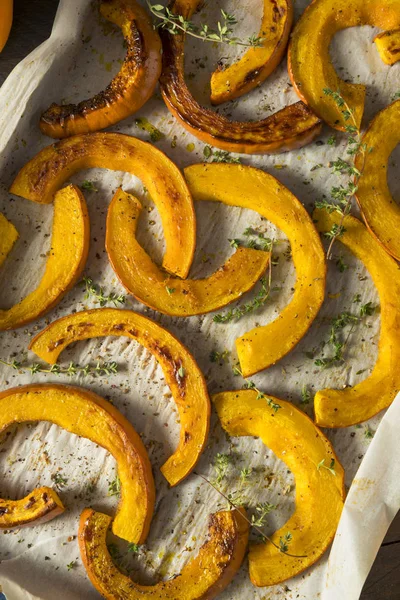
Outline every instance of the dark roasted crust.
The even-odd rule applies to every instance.
[[[184,74],[184,35],[172,35],[164,29],[161,33],[163,45],[163,69],[160,81],[163,97],[168,107],[181,123],[185,127],[195,135],[219,148],[246,153],[268,153],[283,151],[302,146],[312,141],[320,132],[322,124],[318,117],[302,102],[295,103],[260,121],[248,122],[231,121],[217,113],[201,106],[193,97],[185,83]]]

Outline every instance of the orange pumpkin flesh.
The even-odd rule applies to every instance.
[[[113,524],[113,532],[120,537],[133,543],[142,543],[147,536],[154,508],[155,492],[151,466],[145,449],[140,437],[124,416],[107,401],[93,393],[81,388],[59,385],[50,384],[46,385],[29,385],[0,392],[0,433],[13,424],[26,422],[45,421],[53,423],[72,433],[86,438],[108,450],[116,458],[121,486],[121,498]],[[40,488],[35,490],[24,499],[18,501],[0,500],[0,528],[20,527],[25,525],[36,524],[40,521],[52,519],[65,509],[55,492],[49,488]]]
[[[101,0],[100,13],[107,19],[121,28],[127,47],[127,54],[121,69],[104,91],[89,99],[76,104],[59,105],[54,103],[41,115],[40,128],[44,134],[54,138],[63,138],[73,135],[97,131],[112,125],[133,114],[142,107],[153,94],[161,72],[161,41],[147,13],[136,0]]]
[[[136,583],[117,569],[107,549],[106,536],[111,520],[109,516],[86,508],[81,515],[78,538],[82,560],[92,584],[106,600],[212,600],[228,586],[239,569],[244,557],[248,539],[248,524],[242,516],[239,510],[218,512],[211,516],[209,527],[209,539],[201,548],[197,556],[184,566],[179,575],[153,585],[145,586]]]
[[[293,7],[292,0],[263,0],[263,17],[258,37],[262,39],[261,46],[249,48],[239,60],[224,68],[220,68],[213,72],[211,78],[211,104],[216,105],[235,99],[252,90],[263,82],[277,67],[284,55],[293,21]]]
[[[192,264],[196,240],[196,224],[193,203],[185,181],[178,168],[160,151],[152,145],[131,136],[115,133],[93,133],[66,139],[47,147],[42,150],[21,169],[11,187],[10,192],[26,199],[41,203],[49,203],[53,201],[54,194],[70,176],[80,170],[95,167],[129,172],[141,179],[160,212],[166,243],[166,249],[163,260],[163,268],[180,277],[186,277]]]
[[[226,151],[253,154],[265,154],[281,152],[301,147],[311,142],[321,131],[321,122],[309,108],[300,102],[285,108],[261,121],[247,122],[231,121],[220,115],[199,105],[192,96],[186,85],[184,77],[184,34],[173,35],[162,29],[161,33],[163,44],[163,69],[160,81],[161,91],[168,108],[184,128],[204,142]],[[174,0],[171,5],[173,12],[189,19],[199,4],[199,0]]]
[[[383,32],[379,34],[374,38],[374,42],[377,48],[382,61],[388,65],[392,65],[400,60],[400,28],[392,30]]]
[[[13,247],[19,236],[18,232],[12,223],[6,219],[6,217],[0,212],[0,266],[2,265]]]
[[[74,186],[70,185],[57,192],[55,196],[51,245],[44,274],[37,288],[18,303],[7,310],[0,310],[0,331],[18,328],[38,318],[50,310],[60,302],[63,297],[74,285],[79,278],[85,265],[89,248],[90,228],[85,199],[79,189]]]
[[[172,278],[161,271],[138,242],[135,235],[138,220],[142,206],[137,198],[118,189],[109,207],[107,219],[106,240],[106,247],[109,258],[115,272],[124,287],[141,302],[157,311],[173,316],[188,316],[206,313],[217,309],[235,300],[254,286],[265,270],[271,254],[248,248],[239,248],[235,253],[221,268],[208,278],[195,280],[189,279],[183,280]]]
[[[204,378],[192,355],[172,334],[151,320],[132,311],[126,310],[103,308],[79,312],[54,321],[33,339],[29,348],[45,361],[51,364],[56,363],[61,352],[70,344],[77,341],[102,336],[124,336],[134,339],[152,353],[162,368],[166,381],[169,386],[178,409],[181,428],[179,446],[160,469],[171,486],[176,485],[188,475],[195,466],[207,441],[210,416],[210,403]]]

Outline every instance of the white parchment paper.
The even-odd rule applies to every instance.
[[[4,307],[11,306],[35,287],[43,273],[52,219],[52,206],[41,206],[10,195],[8,189],[19,168],[52,140],[41,135],[38,126],[39,115],[52,101],[75,102],[102,90],[119,68],[124,52],[121,33],[98,16],[98,3],[87,0],[61,0],[51,38],[17,66],[0,90],[0,209],[16,226],[21,236],[1,271],[0,301]],[[112,513],[118,499],[107,492],[115,473],[115,462],[105,451],[54,426],[41,423],[16,427],[0,440],[0,495],[17,498],[39,485],[54,485],[54,474],[65,480],[59,491],[68,509],[63,516],[43,526],[0,534],[0,585],[11,600],[34,598],[70,600],[98,598],[81,564],[76,538],[78,517],[85,506]],[[154,468],[157,490],[157,508],[146,547],[135,558],[121,541],[109,538],[117,547],[119,565],[136,580],[146,584],[174,574],[195,554],[205,539],[208,515],[224,506],[217,494],[193,475],[174,490],[170,490],[158,469],[177,443],[179,428],[177,413],[159,367],[150,354],[134,342],[123,339],[103,338],[77,344],[63,353],[62,360],[82,364],[93,363],[99,358],[118,361],[120,374],[104,378],[34,375],[34,381],[66,382],[87,387],[108,398],[130,419],[146,444]],[[232,584],[219,596],[223,600],[249,599],[279,600],[356,599],[387,526],[399,506],[400,481],[389,457],[397,457],[400,443],[393,428],[400,409],[398,400],[371,444],[368,432],[377,430],[382,414],[362,426],[326,432],[346,470],[346,483],[349,487],[365,454],[369,451],[350,496],[328,565],[328,555],[303,574],[285,584],[258,590],[250,584],[245,563]],[[376,358],[379,329],[379,308],[353,332],[343,366],[322,371],[305,355],[327,338],[330,319],[344,309],[357,313],[360,305],[354,298],[379,305],[376,291],[364,267],[337,243],[334,255],[341,256],[349,268],[340,274],[333,260],[329,271],[326,302],[307,336],[286,359],[252,379],[265,391],[300,405],[303,385],[312,395],[321,387],[352,385],[366,377]],[[242,379],[233,377],[231,366],[236,360],[234,339],[258,323],[269,323],[289,301],[295,276],[291,261],[285,256],[286,244],[276,245],[277,264],[273,271],[274,285],[282,288],[264,308],[229,326],[214,323],[211,315],[182,319],[159,315],[129,297],[124,305],[158,320],[190,348],[206,376],[210,393],[242,386]],[[216,452],[234,452],[236,459],[225,484],[232,490],[240,466],[253,466],[253,474],[246,493],[250,506],[266,500],[279,506],[271,515],[265,530],[269,534],[282,525],[294,510],[295,482],[285,466],[257,440],[244,438],[229,442],[213,415],[210,441],[197,469],[210,477]],[[145,206],[139,228],[139,239],[157,261],[163,253],[163,237],[158,214],[138,179],[124,173],[93,169],[74,175],[72,182],[93,181],[97,192],[84,192],[88,201],[92,232],[90,253],[85,272],[108,291],[123,292],[107,260],[104,248],[105,214],[114,190],[120,185],[138,195]],[[345,152],[345,137],[336,133],[336,146],[326,145],[332,132],[326,128],[317,143],[281,156],[242,157],[242,163],[257,166],[278,177],[311,211],[314,202],[339,181],[328,169],[329,161]],[[380,60],[372,41],[376,30],[364,26],[339,33],[332,44],[332,56],[342,77],[369,84],[364,126],[376,112],[388,104],[399,87],[400,66],[386,67]],[[221,265],[232,251],[227,239],[241,237],[245,227],[254,226],[281,240],[283,235],[253,212],[207,203],[197,203],[198,243],[191,277],[205,277]],[[136,116],[146,117],[166,135],[157,145],[181,167],[204,160],[202,143],[182,129],[166,109],[158,92]],[[259,119],[296,100],[283,63],[265,84],[240,100],[218,108],[222,113],[240,119]],[[76,286],[50,314],[23,329],[0,335],[0,358],[31,362],[35,357],[26,351],[30,338],[50,320],[97,304],[84,298],[83,288]],[[208,105],[210,74],[219,58],[233,56],[235,49],[188,40],[186,66],[189,85],[198,100]],[[235,2],[210,3],[196,19],[217,20],[220,7],[238,15],[238,31],[243,37],[258,30],[262,8],[260,0],[243,3]],[[33,377],[0,365],[0,390],[31,382]],[[391,191],[398,197],[400,188],[399,151],[392,154],[389,176]],[[112,129],[148,140],[148,134],[138,128],[132,116]],[[230,363],[216,364],[208,359],[212,350],[230,350]],[[309,2],[296,0],[296,18]],[[359,482],[365,477],[372,481],[365,493]],[[311,415],[311,402],[301,407]]]

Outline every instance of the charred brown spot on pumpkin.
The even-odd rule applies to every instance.
[[[112,329],[115,331],[123,331],[125,329],[125,325],[124,323],[121,323],[113,325]]]
[[[29,498],[27,503],[24,506],[25,509],[30,509],[36,502],[36,500],[33,496]]]
[[[8,513],[9,511],[9,509],[5,507],[0,507],[0,516],[2,516]]]

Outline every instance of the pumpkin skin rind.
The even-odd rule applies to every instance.
[[[106,248],[110,262],[118,278],[127,291],[143,303],[153,309],[168,315],[185,317],[213,311],[237,299],[254,286],[265,271],[269,263],[270,253],[248,248],[238,248],[234,255],[225,262],[223,266],[209,277],[202,279],[190,279],[182,280],[168,276],[160,270],[136,239],[136,227],[142,207],[140,201],[133,196],[119,189],[110,203],[107,216],[106,239]]]
[[[140,585],[121,573],[113,563],[106,544],[106,535],[111,520],[109,516],[86,508],[81,514],[78,537],[82,561],[93,586],[108,600],[189,600],[212,600],[227,587],[237,572],[243,560],[248,540],[248,524],[242,516],[240,510],[218,512],[210,517],[209,538],[201,548],[196,557],[190,560],[177,577],[148,586]]]
[[[397,100],[378,113],[370,124],[362,139],[362,144],[366,144],[367,148],[372,148],[371,152],[366,151],[365,156],[360,153],[355,157],[355,165],[361,172],[355,195],[362,215],[367,227],[384,247],[395,259],[400,260],[400,243],[398,237],[400,226],[400,208],[392,196],[387,181],[389,159],[392,152],[400,141],[400,133],[398,125],[400,121],[400,100]]]
[[[246,122],[232,121],[215,112],[200,106],[193,97],[186,85],[184,75],[184,34],[173,35],[162,29],[161,34],[163,45],[163,67],[160,83],[163,98],[169,110],[177,119],[183,127],[203,142],[226,151],[250,154],[268,154],[282,152],[301,147],[311,142],[321,131],[321,122],[309,108],[300,101],[283,109],[261,121]],[[199,4],[199,0],[173,0],[170,10],[189,19]]]
[[[269,542],[250,544],[249,557],[250,578],[253,584],[260,587],[278,584],[302,572],[316,562],[324,553],[334,537],[344,503],[344,471],[329,441],[316,426],[307,415],[290,403],[267,395],[282,407],[276,412],[267,405],[265,398],[259,399],[254,390],[220,392],[212,397],[222,426],[230,436],[257,436],[286,464],[293,473],[296,481],[296,500],[295,511],[286,523],[270,537],[279,546],[280,537],[289,531],[292,535],[289,552],[299,557],[291,557],[281,552]],[[317,467],[323,461],[328,468],[333,460],[336,476],[327,469]]]
[[[178,409],[180,421],[180,439],[176,450],[161,467],[161,471],[171,486],[177,485],[193,470],[207,441],[211,408],[205,380],[194,358],[183,344],[168,331],[153,321],[133,311],[107,308],[103,308],[79,312],[56,320],[34,338],[28,347],[43,360],[51,364],[56,363],[60,354],[69,344],[81,340],[107,336],[124,336],[134,339],[152,353],[162,368],[166,380]]]
[[[211,76],[211,104],[217,105],[237,98],[257,87],[276,69],[285,53],[293,21],[293,5],[292,0],[263,0],[263,15],[258,37],[265,38],[261,46],[249,48],[241,58],[226,68],[215,70]]]
[[[363,224],[357,219],[349,215],[345,217],[343,224],[345,231],[337,240],[342,243],[365,265],[378,291],[380,302],[381,328],[378,349],[378,357],[370,376],[354,386],[338,390],[328,388],[318,391],[314,401],[315,419],[318,426],[334,428],[351,426],[367,420],[389,406],[400,389],[400,374],[398,366],[400,362],[400,268]],[[337,213],[328,214],[325,210],[316,209],[313,214],[318,230],[322,233],[330,230],[333,224],[339,224],[342,217]]]
[[[6,390],[0,394],[0,432],[15,423],[42,421],[47,421],[55,424],[70,432],[88,439],[108,450],[116,458],[121,486],[121,497],[113,523],[113,531],[116,535],[133,543],[141,543],[146,539],[154,509],[155,491],[150,461],[140,437],[126,418],[111,404],[99,396],[85,389],[69,386],[50,384],[37,384]],[[31,507],[18,501],[18,511],[13,514],[14,528],[24,525],[37,524],[33,517]],[[63,506],[56,493],[48,488],[40,488],[28,495],[28,500],[33,495],[39,500],[45,491],[59,508],[58,512],[47,513],[47,520],[62,512]],[[9,528],[7,514],[0,516],[0,528]],[[39,504],[36,510],[36,518],[42,518],[43,508]],[[5,507],[9,501],[11,509],[13,501],[2,500],[0,506]]]
[[[383,32],[379,34],[374,38],[374,42],[376,46],[380,56],[383,62],[388,65],[392,65],[400,60],[400,28],[397,29]]]
[[[196,223],[193,203],[183,176],[173,162],[162,152],[150,144],[131,136],[117,133],[93,133],[68,138],[44,148],[21,169],[10,188],[10,192],[26,199],[41,203],[51,203],[55,193],[70,176],[80,170],[94,167],[126,171],[140,178],[159,210],[166,242],[166,249],[163,259],[163,269],[185,279],[193,260],[196,241]]]
[[[388,0],[383,4],[373,0],[313,0],[307,8],[296,25],[292,34],[288,54],[289,75],[299,97],[321,118],[330,126],[343,131],[348,123],[333,98],[324,94],[323,90],[328,89],[339,92],[351,109],[356,126],[360,129],[365,100],[365,85],[344,82],[336,73],[329,54],[329,47],[332,39],[337,32],[346,28],[364,25],[376,26],[386,30],[400,27],[400,0]]]
[[[322,304],[325,295],[326,261],[320,238],[310,217],[300,201],[282,184],[272,176],[258,169],[244,165],[210,163],[212,164],[198,164],[187,167],[184,172],[194,199],[223,202],[225,204],[254,210],[273,223],[286,234],[291,245],[296,274],[293,298],[280,314],[278,318],[267,325],[254,328],[235,341],[242,373],[247,377],[274,364],[293,349],[310,327]]]
[[[59,303],[66,293],[73,287],[80,276],[86,263],[88,253],[90,237],[90,226],[85,199],[79,189],[74,186],[70,185],[57,192],[54,202],[54,212],[51,243],[49,255],[46,264],[46,268],[38,287],[17,304],[6,310],[0,310],[0,331],[18,328],[38,318],[50,310]]]
[[[75,104],[59,105],[54,103],[41,115],[40,124],[41,133],[54,138],[61,138],[101,130],[126,118],[138,111],[153,94],[161,72],[161,41],[157,32],[153,27],[149,16],[136,0],[101,0],[100,11],[104,18],[120,27],[127,45],[127,54],[119,73],[115,76],[105,90],[91,98]]]
[[[1,267],[8,255],[12,249],[19,236],[18,232],[13,224],[0,212],[0,265]]]

